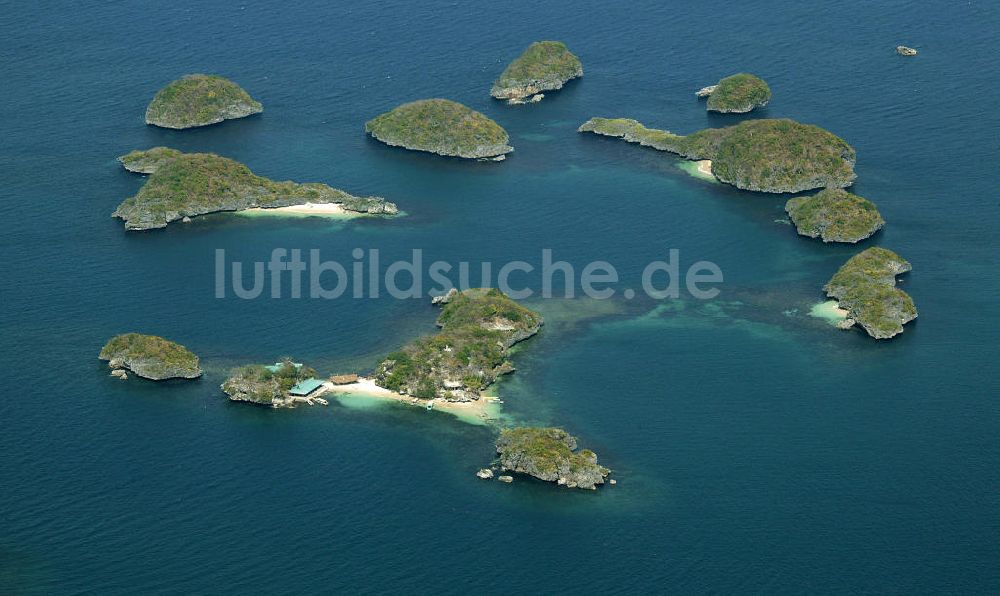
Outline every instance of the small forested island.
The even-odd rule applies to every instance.
[[[215,212],[238,211],[255,208],[269,209],[308,204],[323,204],[342,210],[345,214],[390,215],[398,213],[396,205],[380,197],[358,197],[320,183],[277,182],[254,174],[244,165],[230,159],[209,153],[184,153],[168,148],[159,147],[146,151],[134,151],[118,159],[127,170],[151,174],[138,193],[122,202],[111,216],[123,219],[127,230],[145,230],[164,227],[170,222]]]
[[[491,89],[491,96],[497,99],[506,99],[512,104],[532,103],[542,100],[542,91],[559,90],[569,80],[583,76],[583,68],[580,59],[569,51],[564,43],[556,41],[540,41],[533,43],[516,59],[507,66]]]
[[[837,188],[850,186],[856,177],[854,170],[856,155],[854,149],[843,140],[822,128],[785,119],[763,119],[746,121],[730,127],[704,129],[685,136],[673,134],[667,131],[647,128],[636,120],[624,119],[592,118],[579,127],[579,131],[620,138],[630,142],[677,154],[692,160],[711,160],[711,173],[721,181],[745,190],[779,193],[788,193],[827,187]]]
[[[246,402],[274,408],[290,408],[299,403],[310,404],[319,403],[326,405],[327,401],[317,397],[324,387],[324,382],[315,378],[316,370],[286,358],[272,365],[249,365],[234,369],[221,386],[231,401]]]
[[[480,399],[481,392],[502,375],[515,370],[506,357],[511,346],[536,334],[544,322],[540,315],[518,304],[497,289],[470,289],[463,292],[453,291],[435,301],[444,307],[436,322],[442,331],[434,335],[420,338],[387,356],[375,367],[374,380],[378,386],[406,395],[423,399],[442,398],[448,401],[471,401]]]
[[[704,88],[696,94],[700,97],[708,97],[707,110],[722,113],[746,113],[758,107],[766,106],[771,98],[771,91],[766,82],[752,74],[740,73],[721,79],[716,85]]]
[[[108,362],[113,375],[123,379],[127,378],[126,370],[146,379],[161,380],[176,378],[194,379],[202,375],[198,357],[183,346],[158,336],[129,333],[112,337],[100,351],[99,358]]]
[[[477,159],[501,160],[514,149],[509,145],[509,134],[493,120],[459,103],[444,99],[426,99],[403,104],[390,111],[376,117],[365,124],[365,131],[374,138],[389,145],[446,156]]]
[[[890,338],[904,331],[903,325],[917,317],[917,310],[909,295],[895,286],[895,277],[911,270],[911,265],[897,254],[884,248],[872,247],[854,256],[843,265],[824,287],[827,295],[838,300],[840,307],[848,312],[849,320],[861,325],[868,334],[877,339]]]
[[[597,455],[592,451],[585,449],[577,450],[577,440],[563,429],[557,428],[516,428],[502,430],[496,442],[496,449],[499,456],[499,464],[502,470],[529,475],[544,481],[555,482],[568,488],[593,489],[604,483],[611,470],[597,464]]]
[[[841,189],[825,189],[816,195],[793,198],[787,201],[785,208],[800,235],[815,238],[819,237],[825,242],[835,242],[854,243],[872,236],[886,224],[873,202]]]
[[[145,123],[165,128],[180,129],[204,126],[218,123],[228,119],[241,118],[264,111],[262,105],[256,101],[240,86],[221,76],[201,74],[191,74],[172,82],[158,92],[148,106],[145,115]]]

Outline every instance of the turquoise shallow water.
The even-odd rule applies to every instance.
[[[997,250],[995,174],[999,117],[992,111],[1000,71],[990,54],[1000,13],[989,3],[855,3],[821,7],[778,1],[665,5],[386,3],[353,6],[197,3],[7,6],[0,30],[6,92],[0,94],[3,274],[0,352],[9,366],[0,418],[0,592],[264,591],[465,592],[604,590],[989,593],[1000,590],[998,406],[995,397]],[[507,414],[521,421],[564,425],[614,469],[620,484],[595,493],[573,493],[533,482],[481,483],[472,474],[492,457],[491,431],[412,408],[357,409],[340,406],[272,412],[227,403],[217,388],[230,366],[290,354],[325,371],[371,367],[378,355],[433,329],[434,310],[423,300],[215,300],[214,250],[238,260],[265,260],[273,247],[318,249],[346,261],[353,248],[378,248],[386,262],[420,248],[429,260],[537,260],[542,247],[575,264],[610,260],[632,288],[646,263],[678,248],[684,262],[711,259],[726,275],[715,301],[532,301],[550,323],[515,355],[518,371],[499,386]],[[590,115],[627,116],[680,133],[739,120],[707,115],[692,91],[740,69],[767,79],[776,97],[761,115],[824,125],[859,151],[857,193],[876,201],[889,225],[869,243],[895,249],[915,265],[903,282],[921,317],[893,342],[877,343],[807,316],[825,280],[857,249],[800,240],[781,220],[785,197],[749,194],[689,177],[669,156],[574,132]],[[409,214],[400,220],[337,221],[213,216],[150,234],[126,234],[108,213],[142,184],[113,161],[122,152],[160,144],[230,156],[271,178],[326,182],[353,192],[386,196]],[[443,95],[479,110],[506,126],[516,150],[505,164],[466,163],[396,150],[364,138],[362,122],[402,101]],[[190,132],[144,127],[142,111],[154,91],[179,74],[213,71],[237,80],[266,105],[261,116]],[[197,382],[162,385],[110,379],[96,355],[107,336],[132,329],[174,337],[202,355],[207,375]],[[540,37],[562,39],[583,59],[587,76],[535,105],[511,109],[487,97],[491,80],[519,48]],[[899,42],[919,48],[919,57],[905,61],[891,51]]]

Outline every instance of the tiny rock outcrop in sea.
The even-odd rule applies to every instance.
[[[216,75],[192,74],[172,82],[158,92],[147,108],[145,118],[147,124],[174,129],[184,129],[214,124],[230,119],[241,118],[264,111],[262,105],[251,98],[249,94],[238,85],[227,79]]]
[[[771,91],[766,82],[752,74],[740,73],[722,79],[716,85],[703,88],[696,93],[698,97],[708,97],[707,110],[722,113],[746,113],[756,108],[766,106],[771,98]]]
[[[154,380],[162,380],[174,378],[194,379],[202,375],[198,357],[183,346],[158,336],[129,333],[125,333],[114,337],[108,341],[99,354],[99,358],[109,362],[109,366],[113,371],[126,369],[143,378]]]
[[[122,202],[111,216],[123,219],[127,230],[145,230],[164,227],[171,222],[209,213],[260,208],[266,209],[313,203],[330,203],[339,205],[345,212],[367,215],[393,215],[399,212],[396,205],[380,197],[358,197],[320,183],[277,182],[254,174],[244,165],[230,159],[207,153],[183,153],[163,146],[146,151],[134,151],[118,159],[125,168],[135,172],[149,172],[150,176],[138,193]]]
[[[511,104],[534,103],[541,100],[541,92],[561,89],[567,81],[583,76],[583,68],[579,58],[569,51],[564,43],[556,41],[540,41],[531,44],[520,56],[508,65],[491,89],[491,96],[497,99],[507,99]]]
[[[508,133],[493,120],[459,103],[444,99],[425,99],[404,104],[365,123],[365,131],[374,138],[389,145],[446,156],[486,160],[502,160],[506,154],[512,152]]]
[[[896,47],[896,53],[902,56],[910,57],[915,56],[918,54],[917,50],[913,48],[901,45]]]
[[[712,160],[711,173],[721,181],[745,190],[778,193],[789,193],[824,187],[842,188],[851,185],[856,177],[854,170],[856,155],[854,149],[843,140],[822,128],[785,119],[769,119],[749,120],[730,127],[704,129],[685,136],[673,134],[667,131],[647,128],[636,120],[626,119],[592,118],[579,127],[578,131],[619,138],[630,142],[677,154],[692,160]]]
[[[502,430],[497,440],[496,447],[502,470],[526,474],[544,481],[553,482],[568,488],[593,489],[604,483],[611,470],[597,464],[597,455],[592,451],[585,449],[577,451],[577,440],[561,428],[517,428]]]
[[[834,242],[855,243],[871,236],[883,227],[885,223],[875,205],[870,201],[841,189],[826,189],[813,196],[792,198],[786,204],[785,209],[795,225],[799,234],[813,238],[819,237],[825,242]]]
[[[374,379],[379,386],[402,394],[424,399],[441,398],[450,401],[472,401],[480,399],[481,391],[493,383],[499,376],[512,372],[515,368],[506,358],[513,345],[538,333],[543,322],[540,315],[518,304],[497,289],[471,289],[463,292],[448,293],[448,301],[436,303],[443,306],[437,321],[440,332],[414,341],[385,357],[375,368]]]
[[[904,331],[903,325],[917,318],[917,310],[909,295],[895,286],[896,276],[911,270],[911,264],[892,251],[878,247],[872,247],[854,256],[843,265],[824,287],[827,296],[838,300],[839,307],[847,311],[850,319],[861,325],[869,335],[877,339],[888,339]]]

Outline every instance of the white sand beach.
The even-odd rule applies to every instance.
[[[711,160],[692,161],[686,160],[677,164],[677,166],[692,176],[697,178],[714,182],[718,182],[712,172],[712,164]]]
[[[452,402],[437,398],[428,400],[400,394],[379,386],[371,378],[359,377],[356,382],[342,385],[327,383],[326,394],[334,396],[345,406],[362,408],[369,407],[372,400],[388,403],[393,402],[427,409],[428,404],[432,404],[431,410],[445,412],[453,415],[465,422],[480,425],[497,418],[500,412],[500,404],[497,398],[483,395],[479,400],[468,402]]]
[[[304,204],[273,208],[253,208],[240,211],[240,213],[251,215],[274,215],[297,216],[317,216],[343,218],[359,217],[363,215],[362,213],[345,210],[340,203],[312,203],[308,202]]]
[[[839,307],[839,303],[835,300],[829,300],[813,305],[810,310],[809,315],[814,317],[823,319],[831,324],[836,325],[847,319],[850,312]]]

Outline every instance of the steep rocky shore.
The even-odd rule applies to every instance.
[[[443,307],[436,324],[442,329],[439,333],[416,340],[384,358],[375,368],[374,379],[379,386],[403,394],[425,399],[442,398],[451,401],[479,400],[482,391],[500,376],[515,370],[507,358],[510,347],[538,333],[543,323],[540,315],[518,304],[496,289],[471,289],[463,292],[454,291],[436,302]]]
[[[553,482],[568,488],[593,489],[604,483],[611,470],[597,464],[597,455],[592,451],[585,449],[577,451],[577,439],[561,428],[517,428],[502,430],[496,442],[496,449],[499,456],[499,464],[502,470],[529,475],[544,481]]]
[[[715,85],[703,88],[696,93],[697,97],[708,97],[706,110],[722,113],[745,113],[757,108],[766,106],[772,95],[771,91],[766,82],[752,74],[740,73],[722,79]]]
[[[145,230],[165,227],[168,223],[190,217],[217,212],[238,211],[254,208],[273,208],[312,203],[332,203],[340,205],[345,211],[369,215],[393,215],[399,212],[396,205],[380,197],[358,197],[320,183],[277,182],[253,174],[245,165],[217,155],[196,153],[187,154],[159,146],[146,152],[136,151],[119,158],[125,168],[137,172],[149,172],[150,176],[138,193],[122,202],[111,216],[124,219],[126,230]]]
[[[592,118],[579,127],[578,131],[619,138],[630,142],[677,154],[692,160],[712,160],[712,174],[721,181],[745,190],[778,193],[789,193],[818,188],[850,186],[855,178],[854,167],[856,156],[854,149],[843,140],[822,128],[785,119],[770,119],[750,120],[725,128],[705,129],[683,136],[660,130],[647,128],[636,120],[624,119]]]
[[[472,159],[500,161],[514,149],[509,144],[509,136],[506,131],[491,119],[459,103],[444,99],[425,99],[404,104],[365,123],[365,131],[374,138],[388,145],[445,156]]]
[[[243,118],[263,111],[263,106],[238,85],[220,76],[200,74],[192,74],[172,82],[158,92],[147,107],[145,118],[147,124],[174,129],[183,129],[211,125],[225,120]]]
[[[871,336],[877,339],[888,339],[904,331],[903,325],[917,318],[917,311],[912,300],[908,294],[896,287],[896,276],[911,270],[911,264],[894,252],[880,247],[872,247],[854,256],[845,263],[823,288],[828,296],[838,300],[839,307],[848,311],[850,319],[856,322]]]
[[[124,378],[122,371],[127,370],[143,378],[154,380],[162,380],[174,378],[194,379],[202,375],[198,357],[183,346],[158,336],[128,333],[112,337],[100,351],[99,358],[109,362],[109,367],[115,375]]]
[[[491,96],[497,99],[507,99],[511,104],[535,103],[543,97],[541,92],[561,89],[570,80],[583,76],[582,62],[562,42],[552,41],[541,41],[533,43],[516,59],[508,65],[491,89]]]
[[[234,369],[228,378],[222,383],[221,388],[231,401],[244,402],[274,408],[292,408],[298,403],[313,403],[312,398],[297,398],[289,394],[289,390],[301,381],[314,377],[316,370],[286,358],[273,366],[249,365]]]
[[[883,227],[885,222],[874,204],[870,201],[841,189],[826,189],[813,196],[792,198],[786,204],[785,208],[800,235],[815,238],[819,237],[825,242],[855,243],[870,237]]]

